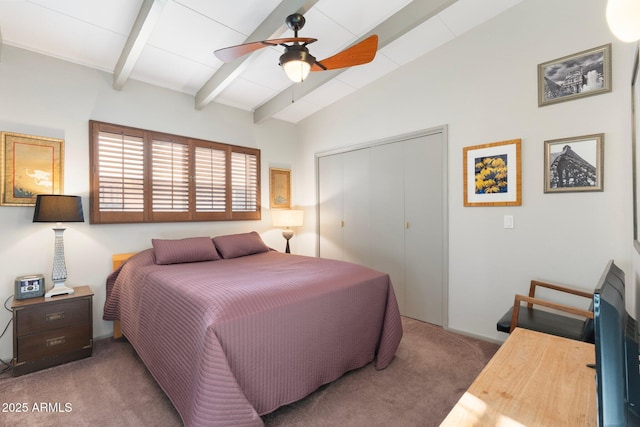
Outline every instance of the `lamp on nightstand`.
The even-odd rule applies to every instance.
[[[289,240],[293,237],[294,231],[288,228],[293,227],[303,226],[303,210],[298,210],[290,209],[288,210],[272,210],[272,219],[274,227],[284,227],[282,234],[286,241],[286,247],[285,252],[290,254]]]
[[[45,297],[74,293],[73,288],[67,287],[65,283],[67,276],[64,253],[63,234],[65,228],[61,227],[61,222],[84,222],[82,204],[80,196],[55,195],[37,195],[33,219],[33,222],[57,222],[56,227],[53,228],[55,235],[55,243],[52,276],[53,288],[46,292]]]

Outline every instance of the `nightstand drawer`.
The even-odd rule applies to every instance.
[[[64,328],[18,337],[17,342],[17,358],[16,363],[29,362],[58,355],[70,351],[92,346],[89,323],[82,323],[84,324],[75,325]]]
[[[52,330],[80,323],[87,323],[90,321],[91,311],[90,313],[91,302],[89,298],[61,302],[42,304],[36,307],[32,307],[27,310],[21,309],[16,311],[17,325],[17,333],[19,337],[34,333]]]
[[[74,293],[50,298],[41,297],[22,300],[16,300],[12,303],[14,336],[13,341],[13,375],[18,376],[27,373],[92,356],[93,332],[92,300],[93,294],[89,286],[74,287]]]

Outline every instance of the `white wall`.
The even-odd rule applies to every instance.
[[[497,340],[506,338],[494,328],[496,321],[512,303],[514,293],[527,293],[529,281],[534,278],[593,290],[608,260],[613,259],[631,277],[632,208],[631,204],[630,79],[635,45],[617,42],[607,28],[605,17],[606,0],[526,0],[503,14],[300,123],[300,136],[304,144],[298,155],[301,186],[306,190],[296,198],[303,205],[312,206],[315,198],[313,153],[333,148],[343,147],[445,124],[449,126],[449,328]],[[522,138],[522,207],[463,207],[462,147]],[[539,108],[537,104],[537,64],[602,45],[613,42],[613,92]],[[604,132],[604,192],[545,194],[543,190],[544,140]],[[307,221],[301,245],[308,254],[315,253],[314,223]],[[514,215],[515,229],[503,229],[504,214]]]
[[[101,320],[105,296],[104,282],[111,269],[110,258],[112,253],[127,252],[150,247],[152,238],[179,238],[191,236],[210,236],[255,230],[261,233],[267,244],[279,249],[285,246],[279,230],[271,228],[269,208],[269,167],[293,168],[298,135],[294,125],[274,120],[261,125],[254,125],[252,115],[243,111],[212,104],[201,111],[195,110],[193,97],[129,80],[121,92],[113,90],[110,74],[3,45],[0,67],[0,130],[65,139],[65,165],[64,194],[82,195],[86,222],[68,224],[64,236],[69,285],[88,285],[94,290],[94,337],[106,336],[111,333],[112,323]],[[89,159],[88,124],[90,119],[233,144],[261,148],[263,220],[253,221],[110,225],[91,225],[88,221]],[[19,275],[42,272],[49,282],[53,257],[54,236],[49,224],[32,223],[33,207],[16,207],[0,206],[0,297],[3,301],[13,294],[14,278]],[[0,357],[7,362],[12,356],[12,335],[11,327],[0,341]],[[2,308],[0,312],[0,324],[3,328],[12,315]],[[295,252],[296,238],[290,241]]]

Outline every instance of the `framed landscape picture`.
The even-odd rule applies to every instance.
[[[464,194],[464,206],[521,206],[521,139],[511,140],[467,147],[463,148],[463,172]]]
[[[603,191],[603,153],[604,134],[589,135],[545,141],[544,174],[545,178],[544,193],[568,192]]]
[[[573,99],[605,93],[611,91],[611,44],[608,44],[549,61],[538,65],[538,106],[543,106]]]
[[[270,168],[270,209],[291,209],[291,171],[288,169]]]
[[[8,206],[34,206],[37,194],[63,194],[63,176],[64,140],[16,133],[1,132],[1,154],[2,158],[1,165],[2,169],[1,182],[2,191],[0,204]]]

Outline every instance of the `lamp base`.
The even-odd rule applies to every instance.
[[[59,295],[72,294],[74,293],[74,289],[66,286],[64,281],[62,282],[54,282],[54,286],[48,291],[45,294],[45,298],[47,298]]]
[[[282,234],[283,236],[286,240],[286,244],[285,253],[290,253],[290,250],[289,241],[293,236],[293,230],[285,229],[287,230],[283,230]]]

